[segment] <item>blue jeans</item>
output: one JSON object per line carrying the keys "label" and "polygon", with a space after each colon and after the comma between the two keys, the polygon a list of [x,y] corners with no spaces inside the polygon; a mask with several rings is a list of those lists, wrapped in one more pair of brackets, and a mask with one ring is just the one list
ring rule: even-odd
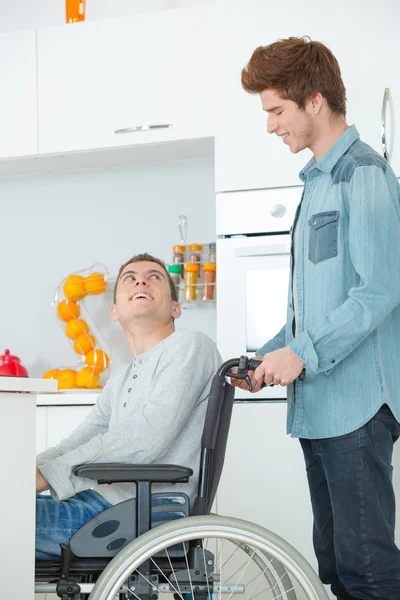
{"label": "blue jeans", "polygon": [[85,490],[63,501],[55,500],[49,495],[36,494],[36,560],[48,560],[57,559],[61,554],[60,543],[68,544],[73,534],[88,521],[111,506],[102,496],[93,490]]}
{"label": "blue jeans", "polygon": [[400,426],[387,405],[383,405],[374,417],[366,424],[354,432],[338,437],[312,440],[300,439],[305,459],[314,519],[313,540],[319,568],[319,575],[323,583],[330,584],[333,594],[341,600],[371,599],[400,600],[400,552],[394,541],[395,517],[395,500],[392,482],[392,458],[393,446],[400,434]]}

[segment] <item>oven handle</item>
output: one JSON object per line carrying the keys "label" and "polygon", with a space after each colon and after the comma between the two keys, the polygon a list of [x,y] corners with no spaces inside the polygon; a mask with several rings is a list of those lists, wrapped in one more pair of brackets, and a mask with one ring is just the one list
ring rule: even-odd
{"label": "oven handle", "polygon": [[235,257],[241,258],[242,257],[252,257],[272,255],[282,255],[290,253],[290,243],[284,243],[280,244],[273,244],[265,246],[257,246],[251,247],[235,248]]}

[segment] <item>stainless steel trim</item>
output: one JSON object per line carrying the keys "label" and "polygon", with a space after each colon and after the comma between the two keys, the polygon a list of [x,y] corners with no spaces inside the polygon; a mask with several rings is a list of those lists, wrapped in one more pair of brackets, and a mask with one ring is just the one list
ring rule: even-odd
{"label": "stainless steel trim", "polygon": [[389,162],[390,160],[388,148],[387,144],[386,127],[386,113],[387,105],[389,98],[389,88],[385,88],[383,98],[381,116],[381,138],[383,153],[384,158]]}
{"label": "stainless steel trim", "polygon": [[146,125],[134,126],[115,130],[114,133],[117,134],[132,133],[145,131],[158,129],[162,129],[171,128],[173,124],[157,124],[153,125]]}
{"label": "stainless steel trim", "polygon": [[257,246],[251,247],[235,248],[235,256],[239,258],[240,257],[251,257],[271,255],[290,254],[290,243],[284,243],[282,244],[273,244],[265,246]]}

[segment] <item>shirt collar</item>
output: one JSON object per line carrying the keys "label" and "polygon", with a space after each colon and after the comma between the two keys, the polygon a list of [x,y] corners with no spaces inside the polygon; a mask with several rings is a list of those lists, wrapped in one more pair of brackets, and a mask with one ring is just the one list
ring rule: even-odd
{"label": "shirt collar", "polygon": [[318,163],[314,156],[306,165],[299,174],[300,180],[305,181],[314,169],[317,169],[325,173],[330,173],[339,160],[356,140],[360,137],[356,127],[353,125],[347,128],[342,135],[338,138]]}

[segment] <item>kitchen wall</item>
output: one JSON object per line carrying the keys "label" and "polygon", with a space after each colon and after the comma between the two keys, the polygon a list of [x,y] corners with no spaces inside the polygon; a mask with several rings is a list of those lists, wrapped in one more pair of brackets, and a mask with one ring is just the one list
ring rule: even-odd
{"label": "kitchen wall", "polygon": [[[0,290],[0,355],[6,347],[19,356],[31,376],[40,376],[49,368],[74,365],[77,357],[61,328],[52,305],[55,290],[63,278],[98,261],[104,263],[111,274],[116,274],[120,265],[134,254],[146,251],[167,261],[171,259],[172,245],[180,242],[177,223],[179,215],[186,214],[188,218],[188,242],[209,242],[215,240],[214,170],[212,158],[130,168],[116,168],[4,180],[0,181]],[[108,293],[88,299],[87,305],[112,348],[113,368],[129,360],[129,353],[118,324],[111,323],[108,312],[113,297]],[[215,305],[186,308],[175,328],[197,327],[216,339]]]}
{"label": "kitchen wall", "polygon": [[[4,0],[0,1],[0,32],[51,26],[65,23],[65,0],[42,0],[38,3],[31,0],[14,0],[10,2]],[[121,17],[141,12],[151,12],[159,10],[188,7],[212,3],[212,0],[93,0],[86,0],[86,21],[117,17]]]}

